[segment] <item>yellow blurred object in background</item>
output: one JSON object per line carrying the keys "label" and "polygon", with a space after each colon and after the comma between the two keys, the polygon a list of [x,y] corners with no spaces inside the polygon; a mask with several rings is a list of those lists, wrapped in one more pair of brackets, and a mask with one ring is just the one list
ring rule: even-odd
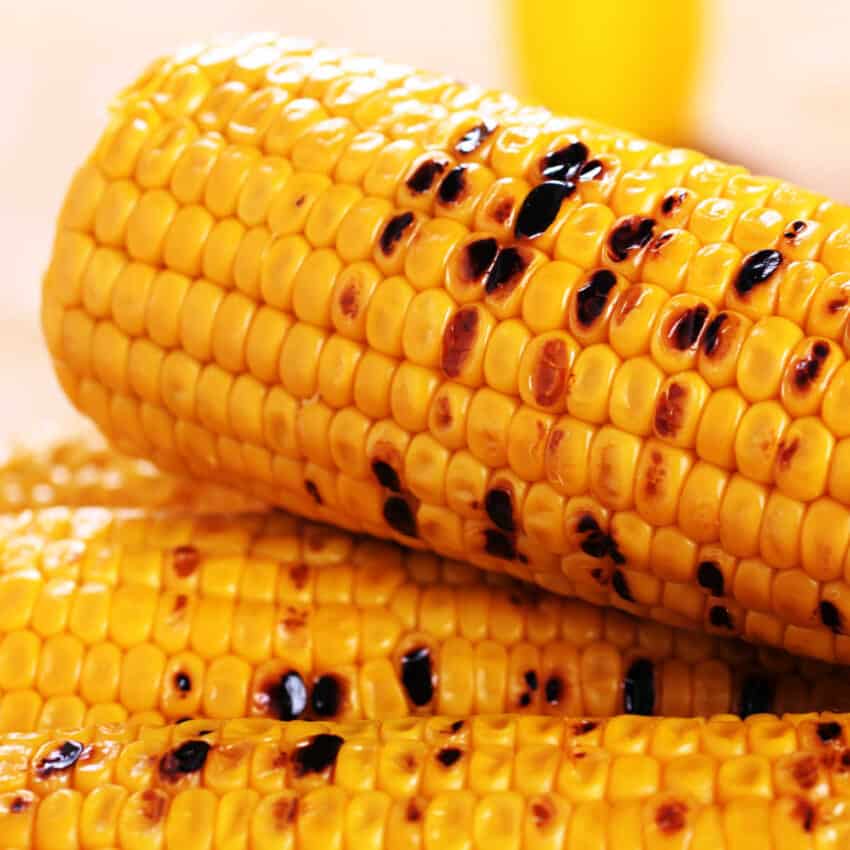
{"label": "yellow blurred object in background", "polygon": [[556,112],[590,117],[672,145],[689,142],[694,90],[706,30],[702,0],[653,0],[652,4],[621,0],[512,0],[513,27],[518,41],[520,78],[528,93]]}

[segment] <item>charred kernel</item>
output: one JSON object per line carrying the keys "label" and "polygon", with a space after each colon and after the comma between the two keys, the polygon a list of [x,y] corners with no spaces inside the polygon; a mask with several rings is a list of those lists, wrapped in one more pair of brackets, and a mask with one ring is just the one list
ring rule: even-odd
{"label": "charred kernel", "polygon": [[524,680],[526,684],[531,691],[535,691],[538,689],[539,685],[538,677],[536,671],[529,670],[524,673]]}
{"label": "charred kernel", "polygon": [[550,676],[547,680],[544,686],[544,696],[548,705],[556,705],[560,703],[564,694],[564,684],[562,679],[558,676]]}
{"label": "charred kernel", "polygon": [[582,542],[580,547],[585,554],[595,558],[603,558],[608,555],[610,538],[603,532],[597,530],[589,533]]}
{"label": "charred kernel", "polygon": [[196,772],[202,769],[206,761],[211,746],[208,742],[199,740],[191,740],[185,742],[178,747],[163,755],[159,763],[159,771],[162,777],[168,779],[176,779],[182,774],[186,774]]}
{"label": "charred kernel", "polygon": [[802,358],[795,363],[793,370],[793,382],[798,389],[803,390],[818,377],[824,361],[829,354],[829,345],[823,341],[818,341],[813,345],[809,356]]}
{"label": "charred kernel", "polygon": [[441,361],[442,370],[448,378],[456,378],[460,375],[468,357],[473,348],[478,331],[479,319],[479,312],[474,308],[464,308],[457,311],[447,324],[443,334]]}
{"label": "charred kernel", "polygon": [[490,217],[495,223],[503,225],[507,222],[514,209],[514,203],[513,199],[509,197],[505,197],[489,210]]}
{"label": "charred kernel", "polygon": [[196,547],[191,545],[182,545],[175,548],[172,553],[172,563],[174,571],[179,578],[186,578],[193,574],[199,565],[201,560],[200,554]]}
{"label": "charred kernel", "polygon": [[526,197],[518,213],[515,228],[515,235],[519,238],[533,238],[545,232],[556,218],[564,201],[574,193],[576,188],[575,183],[556,180],[547,180],[533,188]]}
{"label": "charred kernel", "polygon": [[309,479],[304,481],[304,485],[305,489],[317,505],[322,505],[323,501],[317,485]]}
{"label": "charred kernel", "polygon": [[808,833],[814,829],[816,818],[816,811],[813,805],[809,801],[801,797],[796,800],[792,814],[800,823],[804,831]]}
{"label": "charred kernel", "polygon": [[574,724],[572,728],[573,734],[577,736],[588,734],[598,728],[599,724],[598,722],[590,720],[583,720]]}
{"label": "charred kernel", "polygon": [[717,348],[723,325],[728,321],[728,314],[721,312],[716,315],[707,326],[703,335],[702,342],[702,348],[706,355],[711,356]]}
{"label": "charred kernel", "polygon": [[486,277],[484,286],[486,294],[492,294],[502,289],[512,289],[527,266],[527,260],[517,248],[509,247],[499,251]]}
{"label": "charred kernel", "polygon": [[455,145],[455,150],[458,154],[467,155],[474,153],[493,133],[497,129],[498,125],[494,123],[485,121],[467,130]]}
{"label": "charred kernel", "polygon": [[791,773],[794,779],[802,789],[809,790],[817,784],[819,771],[819,767],[817,758],[811,754],[803,756],[795,761],[792,766]]}
{"label": "charred kernel", "polygon": [[401,677],[402,683],[412,703],[420,708],[431,702],[434,694],[434,677],[432,664],[431,653],[428,647],[417,647],[404,654],[401,661]]}
{"label": "charred kernel", "polygon": [[358,294],[357,286],[349,285],[344,288],[339,297],[339,304],[340,310],[345,317],[352,319],[356,317],[359,311]]}
{"label": "charred kernel", "polygon": [[587,146],[579,140],[548,154],[541,160],[540,171],[542,176],[547,180],[568,181],[573,180],[582,168],[587,160],[589,153]]}
{"label": "charred kernel", "polygon": [[608,238],[608,249],[612,259],[618,262],[625,261],[633,251],[639,250],[646,246],[653,237],[655,224],[654,219],[634,215],[623,218],[611,232]]}
{"label": "charred kernel", "polygon": [[490,269],[498,253],[498,241],[494,238],[483,238],[470,243],[465,246],[461,260],[461,273],[466,281],[477,281]]}
{"label": "charred kernel", "polygon": [[533,393],[535,401],[543,407],[548,407],[556,403],[563,395],[566,390],[568,367],[567,347],[562,339],[551,339],[546,341],[542,347],[533,376]]}
{"label": "charred kernel", "polygon": [[774,682],[769,678],[763,675],[755,673],[746,677],[742,684],[740,701],[738,714],[743,718],[754,714],[769,713],[773,711],[775,692]]}
{"label": "charred kernel", "polygon": [[517,555],[515,543],[509,535],[503,532],[493,529],[485,529],[485,549],[486,553],[494,557],[506,560],[514,560]]}
{"label": "charred kernel", "polygon": [[182,716],[175,721],[175,725],[177,725],[188,722],[193,719],[191,716]]}
{"label": "charred kernel", "polygon": [[505,489],[494,488],[485,495],[485,509],[488,516],[497,527],[506,532],[513,532],[515,528],[511,493]]}
{"label": "charred kernel", "polygon": [[289,671],[276,680],[270,683],[264,690],[270,715],[281,720],[293,720],[298,718],[306,711],[308,697],[307,688],[302,677],[296,671]]}
{"label": "charred kernel", "polygon": [[625,713],[648,716],[653,714],[655,705],[654,665],[649,659],[637,659],[631,665],[626,673],[624,682],[623,703]]}
{"label": "charred kernel", "polygon": [[615,592],[624,600],[630,602],[634,602],[634,598],[631,593],[625,576],[622,571],[617,569],[612,573],[612,586]]}
{"label": "charred kernel", "polygon": [[714,627],[718,628],[733,629],[734,625],[730,613],[724,606],[717,605],[710,608],[709,613],[709,623]]}
{"label": "charred kernel", "polygon": [[787,240],[792,240],[799,236],[802,232],[806,230],[807,226],[806,222],[799,220],[797,220],[789,224],[788,228],[783,235]]}
{"label": "charred kernel", "polygon": [[745,295],[758,285],[768,280],[780,266],[783,260],[782,254],[774,249],[763,249],[749,254],[744,260],[741,268],[735,280],[735,290],[741,295]]}
{"label": "charred kernel", "polygon": [[311,707],[314,714],[318,717],[335,717],[339,712],[342,699],[342,687],[336,676],[330,675],[323,675],[318,678],[314,684],[311,696]]}
{"label": "charred kernel", "polygon": [[659,395],[656,407],[654,421],[655,432],[661,437],[674,437],[681,427],[684,417],[687,392],[684,387],[676,383],[672,383]]}
{"label": "charred kernel", "polygon": [[519,706],[524,708],[530,706],[532,699],[531,693],[525,692],[520,695],[518,702]]}
{"label": "charred kernel", "polygon": [[416,517],[410,505],[406,499],[400,496],[391,496],[384,502],[383,513],[384,518],[389,525],[400,534],[410,537],[417,537]]}
{"label": "charred kernel", "polygon": [[465,721],[461,720],[457,720],[452,723],[449,728],[452,734],[458,733],[464,726]]}
{"label": "charred kernel", "polygon": [[831,602],[827,600],[822,600],[819,605],[819,613],[821,621],[827,628],[837,633],[842,631],[842,617],[837,607]]}
{"label": "charred kernel", "polygon": [[658,236],[650,243],[649,250],[651,253],[656,254],[660,253],[664,246],[674,238],[675,231],[670,230],[662,233]]}
{"label": "charred kernel", "polygon": [[444,748],[439,751],[436,756],[437,760],[444,766],[448,768],[457,763],[462,758],[462,751],[458,748],[452,747],[450,748]]}
{"label": "charred kernel", "polygon": [[696,345],[702,332],[709,314],[709,309],[707,305],[701,304],[695,307],[684,310],[674,321],[668,330],[667,337],[671,344],[680,351],[688,350]]}
{"label": "charred kernel", "polygon": [[819,738],[824,744],[842,738],[843,732],[841,725],[837,722],[833,721],[820,722],[817,726],[817,734]]}
{"label": "charred kernel", "polygon": [[389,256],[392,252],[395,246],[403,236],[405,232],[412,224],[414,220],[413,212],[407,211],[392,218],[386,225],[383,230],[379,239],[380,247],[384,255]]}
{"label": "charred kernel", "polygon": [[405,812],[405,817],[407,821],[413,823],[421,820],[423,813],[422,809],[417,800],[411,799],[408,803]]}
{"label": "charred kernel", "polygon": [[697,580],[699,585],[703,588],[709,591],[711,595],[720,597],[724,595],[724,577],[717,563],[712,561],[702,561],[697,568]]}
{"label": "charred kernel", "polygon": [[685,200],[686,196],[685,192],[675,190],[671,190],[662,200],[660,208],[663,214],[669,216],[681,207]]}
{"label": "charred kernel", "polygon": [[20,796],[16,796],[9,804],[9,812],[15,814],[21,813],[27,810],[30,805],[30,800]]}
{"label": "charred kernel", "polygon": [[584,514],[579,520],[576,526],[577,531],[580,533],[587,533],[593,531],[599,531],[599,526],[595,518],[589,514]]}
{"label": "charred kernel", "polygon": [[454,203],[460,199],[465,190],[467,185],[466,174],[468,167],[464,165],[460,165],[451,170],[442,180],[438,189],[438,197],[440,202],[444,204],[449,204]]}
{"label": "charred kernel", "polygon": [[343,738],[338,735],[325,733],[320,733],[307,740],[296,745],[293,753],[292,760],[295,776],[300,777],[313,773],[320,774],[333,769],[339,752],[344,742]]}
{"label": "charred kernel", "polygon": [[598,159],[592,159],[585,163],[580,170],[578,177],[580,182],[585,182],[602,178],[604,172],[604,165],[602,161]]}
{"label": "charred kernel", "polygon": [[790,441],[781,440],[777,450],[776,461],[777,465],[781,468],[787,468],[790,464],[798,450],[800,445],[800,440],[798,436],[794,436]]}
{"label": "charred kernel", "polygon": [[662,803],[658,808],[655,815],[655,822],[660,832],[665,835],[672,835],[680,831],[685,827],[688,808],[686,804],[682,801],[673,800]]}
{"label": "charred kernel", "polygon": [[542,831],[551,823],[556,813],[554,803],[550,800],[544,797],[532,803],[530,810],[536,828]]}
{"label": "charred kernel", "polygon": [[844,309],[847,305],[846,299],[842,298],[839,298],[828,301],[827,308],[830,313],[835,313],[839,312]]}
{"label": "charred kernel", "polygon": [[174,685],[179,692],[189,692],[192,686],[190,676],[184,672],[177,672],[174,677]]}
{"label": "charred kernel", "polygon": [[373,473],[378,482],[384,487],[392,491],[397,493],[401,491],[401,483],[397,472],[390,464],[382,460],[374,460],[371,466]]}
{"label": "charred kernel", "polygon": [[604,311],[611,291],[616,283],[616,275],[608,269],[599,269],[591,274],[589,278],[580,286],[576,293],[576,309],[578,322],[586,327],[591,325]]}
{"label": "charred kernel", "polygon": [[282,831],[297,821],[299,805],[298,798],[281,797],[275,802],[272,809],[272,813],[276,825]]}
{"label": "charred kernel", "polygon": [[414,194],[421,194],[429,190],[433,185],[437,177],[441,175],[448,166],[447,160],[438,160],[434,159],[422,163],[408,179],[406,182],[407,188]]}
{"label": "charred kernel", "polygon": [[58,747],[50,752],[39,761],[36,767],[36,774],[42,778],[47,778],[55,773],[72,768],[83,754],[85,750],[84,744],[74,740],[66,740]]}

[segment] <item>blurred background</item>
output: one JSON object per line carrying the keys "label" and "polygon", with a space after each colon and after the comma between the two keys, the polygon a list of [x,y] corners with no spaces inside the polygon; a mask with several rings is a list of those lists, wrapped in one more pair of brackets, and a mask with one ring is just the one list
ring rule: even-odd
{"label": "blurred background", "polygon": [[29,0],[25,3],[0,0],[0,240],[6,281],[0,291],[0,392],[12,414],[0,420],[0,436],[63,423],[68,415],[42,351],[37,319],[40,276],[49,256],[54,219],[71,174],[98,136],[109,98],[155,56],[175,46],[225,31],[271,30],[306,35],[486,84],[521,91],[562,110],[592,115],[673,143],[686,143],[850,200],[850,60],[845,43],[850,27],[850,5],[844,0],[655,0],[646,4],[617,0],[441,0],[273,0],[146,0],[143,4],[106,0]]}

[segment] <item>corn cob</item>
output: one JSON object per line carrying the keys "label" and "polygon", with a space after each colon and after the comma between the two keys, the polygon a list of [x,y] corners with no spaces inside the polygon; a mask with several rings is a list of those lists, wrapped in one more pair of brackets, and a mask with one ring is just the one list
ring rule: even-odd
{"label": "corn cob", "polygon": [[582,120],[566,118],[454,80],[300,41],[265,35],[186,50],[157,62],[116,100],[108,129],[70,187],[44,285],[43,324],[59,377],[69,396],[118,446],[170,468],[231,484],[308,517],[394,539],[674,625],[695,625],[822,658],[850,663],[850,324],[850,209],[806,190],[680,149],[670,149]]}
{"label": "corn cob", "polygon": [[94,508],[53,508],[0,519],[0,731],[59,728],[126,720],[157,722],[195,716],[227,718],[255,715],[279,718],[388,718],[427,713],[462,715],[514,712],[559,715],[636,713],[681,715],[850,708],[850,680],[821,662],[794,659],[781,652],[678,630],[547,593],[504,577],[379,541],[363,539],[277,513],[235,516],[150,514]]}
{"label": "corn cob", "polygon": [[89,728],[53,737],[34,733],[0,737],[0,844],[10,848],[165,848],[169,850],[299,848],[303,850],[405,848],[516,850],[568,847],[572,850],[752,850],[841,850],[850,844],[850,732],[847,715],[807,715],[782,719],[763,715],[744,721],[726,717],[698,720],[617,718],[606,721],[518,717],[420,720],[351,724],[270,723],[261,721],[201,722],[157,729]]}

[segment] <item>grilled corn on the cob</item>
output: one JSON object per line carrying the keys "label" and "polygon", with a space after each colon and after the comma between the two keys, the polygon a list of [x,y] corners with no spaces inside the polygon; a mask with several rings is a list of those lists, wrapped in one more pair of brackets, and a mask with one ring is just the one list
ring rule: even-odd
{"label": "grilled corn on the cob", "polygon": [[165,729],[89,728],[55,737],[39,734],[0,737],[0,845],[12,848],[165,848],[178,850],[302,848],[306,850],[394,848],[512,850],[568,847],[572,850],[666,850],[673,847],[694,850],[841,850],[850,844],[850,731],[846,715],[808,715],[785,719],[762,716],[743,721],[722,717],[706,720],[618,718],[605,721],[542,718],[438,719],[348,725],[262,722],[189,723]]}
{"label": "grilled corn on the cob", "polygon": [[158,61],[116,100],[108,129],[70,187],[44,287],[43,324],[61,382],[72,399],[121,447],[172,468],[235,484],[298,513],[400,540],[673,624],[702,624],[824,659],[850,661],[850,307],[850,209],[812,192],[683,150],[666,148],[586,121],[570,119],[443,77],[304,42],[265,35],[213,45],[199,45]]}

